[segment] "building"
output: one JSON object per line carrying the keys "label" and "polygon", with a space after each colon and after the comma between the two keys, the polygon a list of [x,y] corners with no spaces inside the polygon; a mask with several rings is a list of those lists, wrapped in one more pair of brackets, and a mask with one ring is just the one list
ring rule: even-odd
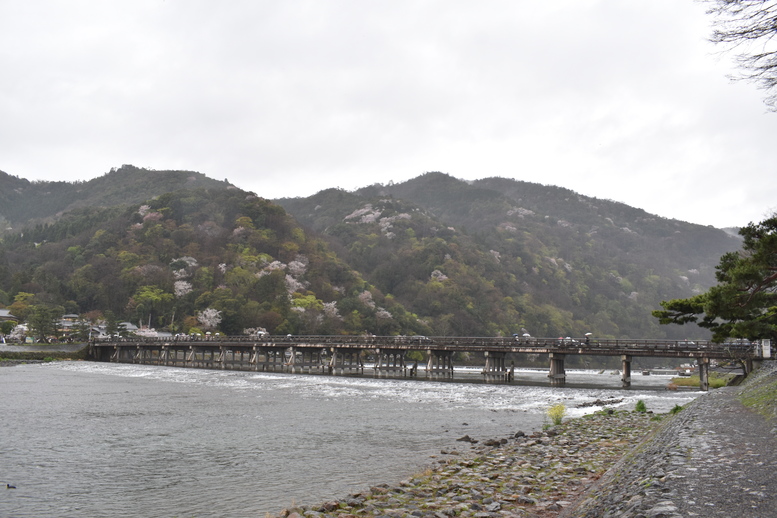
{"label": "building", "polygon": [[10,310],[4,309],[0,309],[0,322],[9,321],[18,321],[19,319],[10,313]]}

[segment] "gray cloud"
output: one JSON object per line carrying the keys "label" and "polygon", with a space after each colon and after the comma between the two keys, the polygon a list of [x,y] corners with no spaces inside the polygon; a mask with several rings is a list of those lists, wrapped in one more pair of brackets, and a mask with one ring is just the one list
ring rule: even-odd
{"label": "gray cloud", "polygon": [[158,169],[177,168],[197,170],[269,197],[308,195],[326,187],[354,188],[378,182],[401,181],[435,169],[466,180],[495,175],[567,187],[586,195],[622,201],[666,217],[719,226],[741,225],[763,218],[773,207],[777,185],[769,180],[777,152],[771,140],[777,129],[777,114],[767,114],[756,87],[726,80],[732,69],[730,57],[719,58],[706,39],[711,29],[703,6],[691,1],[618,2],[603,0],[524,3],[504,0],[475,3],[454,0],[378,2],[331,1],[321,2],[139,0],[108,3],[0,0],[0,140],[2,147],[0,170],[30,179],[89,179],[125,163]]}

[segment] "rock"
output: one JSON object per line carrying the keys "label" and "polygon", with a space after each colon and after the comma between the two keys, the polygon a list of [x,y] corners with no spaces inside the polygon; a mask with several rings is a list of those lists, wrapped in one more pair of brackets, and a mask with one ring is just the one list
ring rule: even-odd
{"label": "rock", "polygon": [[329,501],[324,503],[323,503],[319,509],[320,512],[330,512],[335,510],[339,508],[339,502],[337,501]]}
{"label": "rock", "polygon": [[661,501],[645,513],[647,518],[671,518],[677,514],[677,508],[672,501]]}

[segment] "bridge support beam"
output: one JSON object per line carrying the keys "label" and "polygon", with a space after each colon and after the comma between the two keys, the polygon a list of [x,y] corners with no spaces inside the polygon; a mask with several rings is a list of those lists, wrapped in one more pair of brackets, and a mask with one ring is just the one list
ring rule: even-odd
{"label": "bridge support beam", "polygon": [[[380,348],[376,350],[376,360],[374,366],[374,370],[376,374],[398,375],[398,374],[407,375],[407,367],[404,359],[406,351],[401,349]],[[411,369],[411,376],[415,375],[415,369]]]}
{"label": "bridge support beam", "polygon": [[[269,371],[283,371],[284,369],[285,355],[286,347],[282,346],[254,346],[257,354],[255,359],[256,365],[256,370]],[[260,358],[262,358],[263,362],[260,362]]]}
{"label": "bridge support beam", "polygon": [[709,371],[710,359],[707,357],[703,357],[698,359],[699,369],[700,391],[709,391]]}
{"label": "bridge support beam", "polygon": [[489,378],[502,379],[508,382],[512,380],[514,372],[514,364],[508,372],[506,364],[506,359],[507,353],[500,351],[485,351],[486,362],[482,373],[487,381]]}
{"label": "bridge support beam", "polygon": [[341,374],[345,374],[346,368],[350,373],[363,374],[364,367],[361,357],[361,349],[337,348],[331,348],[331,357],[328,368],[330,374],[337,374],[339,368]]}
{"label": "bridge support beam", "polygon": [[549,353],[550,365],[550,371],[548,377],[552,386],[564,386],[566,377],[564,365],[564,361],[566,354],[558,353]]}
{"label": "bridge support beam", "polygon": [[453,377],[454,372],[453,359],[454,351],[432,350],[427,350],[428,357],[428,361],[426,369],[427,375],[439,374],[448,377],[448,376]]}
{"label": "bridge support beam", "polygon": [[621,360],[622,364],[621,375],[622,387],[627,388],[631,387],[631,367],[632,357],[629,355],[621,355]]}

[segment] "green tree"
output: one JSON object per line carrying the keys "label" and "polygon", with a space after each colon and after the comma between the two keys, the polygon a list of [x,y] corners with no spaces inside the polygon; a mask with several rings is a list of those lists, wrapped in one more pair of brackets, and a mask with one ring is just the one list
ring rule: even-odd
{"label": "green tree", "polygon": [[106,333],[111,337],[119,336],[119,323],[113,311],[106,310],[104,314],[105,318]]}
{"label": "green tree", "polygon": [[72,338],[79,341],[84,342],[88,340],[90,336],[91,327],[89,322],[82,318],[77,321],[73,327],[73,331]]}
{"label": "green tree", "polygon": [[133,297],[139,317],[144,319],[147,314],[149,326],[153,322],[152,317],[154,312],[161,313],[174,299],[173,295],[156,286],[141,286],[137,291]]}
{"label": "green tree", "polygon": [[21,322],[27,321],[28,317],[32,311],[32,307],[35,303],[35,298],[34,294],[20,291],[15,295],[13,303],[8,308],[13,315],[20,319]]}
{"label": "green tree", "polygon": [[11,333],[15,327],[16,326],[16,322],[12,321],[2,321],[4,322],[0,322],[0,334],[3,335],[7,335]]}
{"label": "green tree", "polygon": [[716,273],[718,284],[702,294],[686,299],[677,299],[661,302],[662,310],[653,311],[653,316],[657,317],[661,324],[684,324],[692,322],[713,331],[713,340],[722,341],[730,337],[754,339],[777,338],[777,213],[771,217],[757,224],[751,223],[739,231],[743,239],[742,250],[722,255]]}
{"label": "green tree", "polygon": [[28,321],[31,333],[41,341],[45,341],[47,336],[55,334],[57,330],[57,320],[62,314],[62,308],[58,307],[51,307],[43,305],[33,305],[28,316]]}

